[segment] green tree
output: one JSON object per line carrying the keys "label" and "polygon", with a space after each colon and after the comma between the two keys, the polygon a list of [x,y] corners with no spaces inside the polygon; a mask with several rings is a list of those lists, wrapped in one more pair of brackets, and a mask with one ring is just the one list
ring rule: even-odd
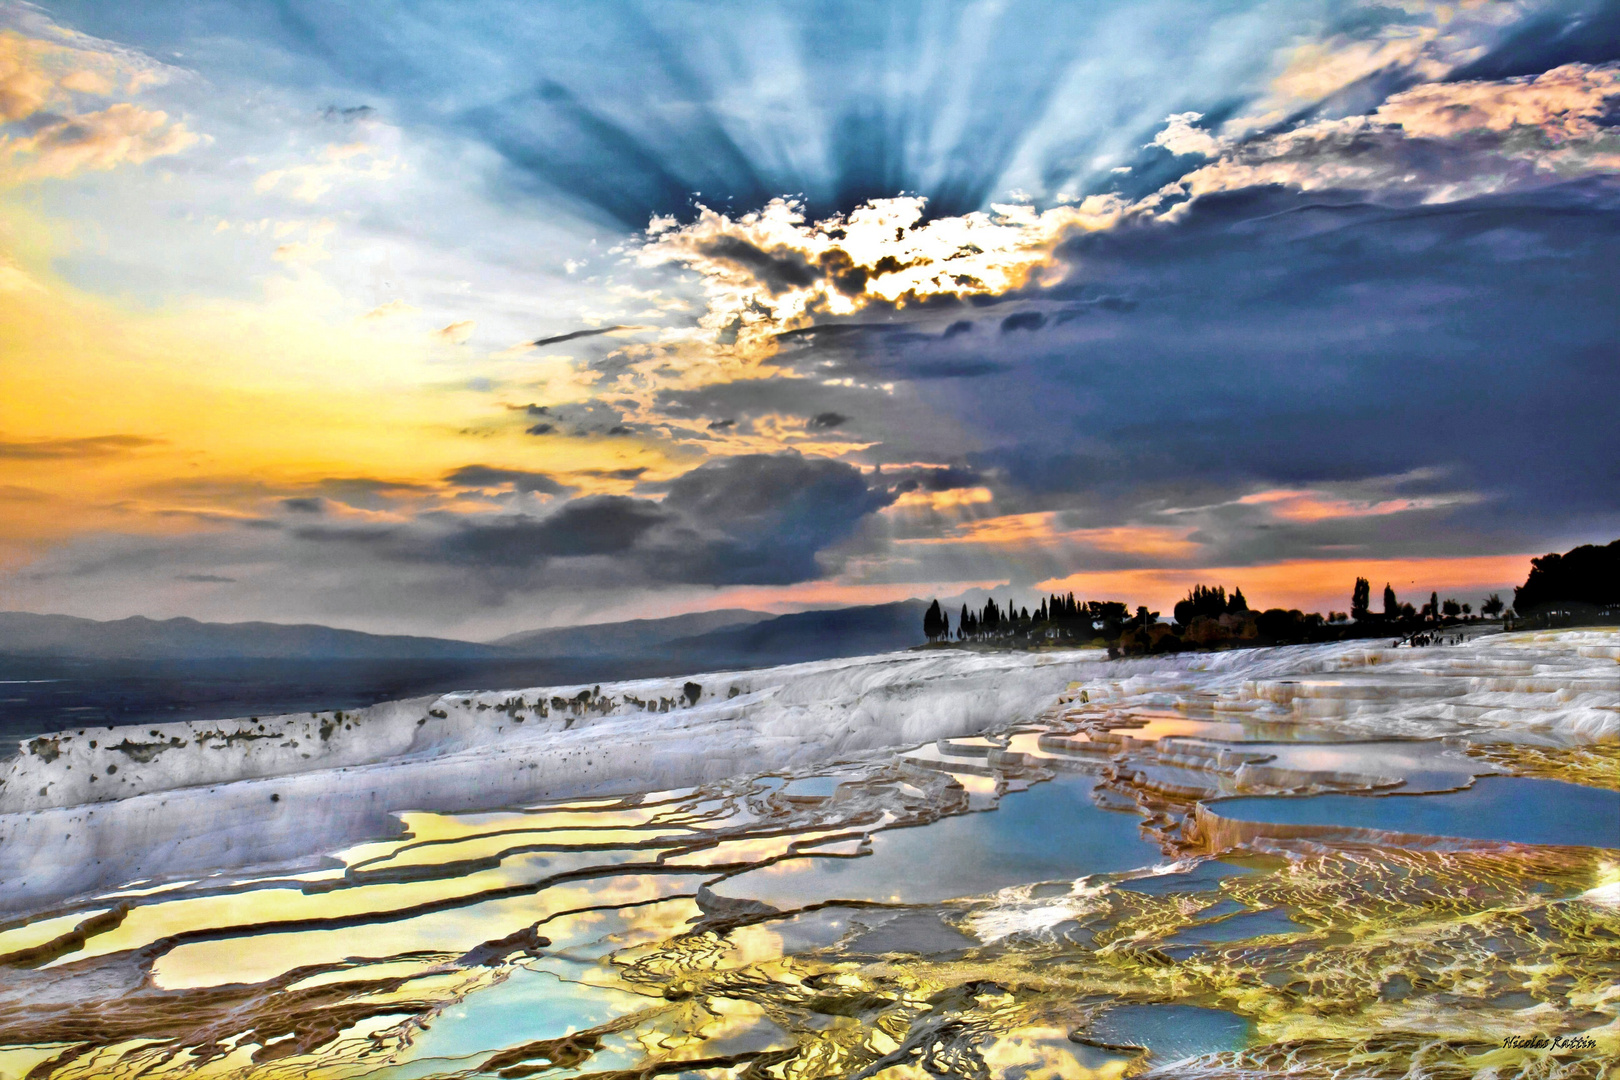
{"label": "green tree", "polygon": [[1383,613],[1386,618],[1398,618],[1401,614],[1401,605],[1395,593],[1390,584],[1386,583],[1383,593]]}
{"label": "green tree", "polygon": [[1492,593],[1481,605],[1480,610],[1482,615],[1489,618],[1494,618],[1500,615],[1504,608],[1504,603],[1498,594]]}
{"label": "green tree", "polygon": [[937,600],[932,601],[925,613],[923,620],[923,627],[925,635],[929,641],[936,641],[946,634],[947,623]]}
{"label": "green tree", "polygon": [[1463,613],[1463,605],[1453,598],[1448,598],[1442,602],[1442,611],[1445,616],[1450,617],[1456,617]]}

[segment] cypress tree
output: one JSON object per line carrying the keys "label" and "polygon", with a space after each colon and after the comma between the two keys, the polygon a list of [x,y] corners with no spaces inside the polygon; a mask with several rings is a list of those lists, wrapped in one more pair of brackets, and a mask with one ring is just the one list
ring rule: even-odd
{"label": "cypress tree", "polygon": [[1370,583],[1363,577],[1357,577],[1353,588],[1350,615],[1358,621],[1365,621],[1370,612]]}

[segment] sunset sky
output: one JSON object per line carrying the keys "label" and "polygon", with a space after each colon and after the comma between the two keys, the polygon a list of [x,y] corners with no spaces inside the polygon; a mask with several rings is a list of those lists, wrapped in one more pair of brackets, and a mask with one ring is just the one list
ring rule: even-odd
{"label": "sunset sky", "polygon": [[484,637],[529,627],[733,606],[780,610],[995,590],[1027,599],[1053,589],[1164,608],[1198,581],[1243,587],[1252,604],[1346,609],[1354,577],[1472,600],[1523,580],[1529,556],[1620,534],[1620,2],[894,2],[164,0],[0,3],[0,610],[318,622],[373,631]]}

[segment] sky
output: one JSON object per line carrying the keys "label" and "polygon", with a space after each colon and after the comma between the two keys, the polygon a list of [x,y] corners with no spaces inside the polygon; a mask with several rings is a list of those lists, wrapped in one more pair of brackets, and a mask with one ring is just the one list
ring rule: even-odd
{"label": "sky", "polygon": [[1620,536],[1620,0],[1365,3],[1003,0],[524,2],[245,0],[0,2],[0,610],[292,622],[479,638],[527,628],[730,607],[779,611],[910,598],[1075,593],[1168,609],[1195,581],[1243,588],[1252,605],[1346,610],[1354,577],[1469,600],[1522,581],[1529,556]]}

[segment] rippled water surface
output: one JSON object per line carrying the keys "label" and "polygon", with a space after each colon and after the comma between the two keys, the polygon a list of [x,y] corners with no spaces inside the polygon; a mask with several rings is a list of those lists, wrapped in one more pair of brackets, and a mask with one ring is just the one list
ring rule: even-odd
{"label": "rippled water surface", "polygon": [[[776,1077],[1119,1077],[1138,1074],[1224,1076],[1604,1076],[1620,1046],[1620,753],[1611,742],[1388,737],[1277,705],[1238,720],[1210,719],[1270,692],[1098,682],[1073,687],[1042,714],[988,733],[668,790],[471,812],[396,811],[392,830],[307,861],[130,882],[14,915],[0,930],[0,1077]],[[1504,1048],[1505,1036],[1588,1034],[1597,1050],[1545,1052]]]}

